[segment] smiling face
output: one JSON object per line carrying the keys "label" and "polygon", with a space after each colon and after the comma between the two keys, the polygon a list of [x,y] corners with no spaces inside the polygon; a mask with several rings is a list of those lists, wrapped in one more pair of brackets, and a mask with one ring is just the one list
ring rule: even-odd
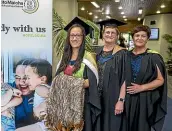
{"label": "smiling face", "polygon": [[28,83],[29,87],[29,89],[33,91],[34,89],[35,91],[36,87],[42,83],[41,77],[37,74],[34,72],[37,70],[29,66],[27,66],[25,70],[26,78],[27,76],[27,81],[26,82]]}
{"label": "smiling face", "polygon": [[79,27],[73,27],[70,32],[70,44],[72,47],[73,48],[80,48],[81,45],[83,41],[83,36],[82,29]]}
{"label": "smiling face", "polygon": [[106,43],[116,43],[116,42],[118,38],[118,33],[116,29],[116,28],[109,27],[105,27],[105,29],[103,33],[103,39],[105,42]]}
{"label": "smiling face", "polygon": [[133,41],[136,48],[138,47],[141,48],[141,47],[145,47],[148,40],[148,36],[146,32],[144,31],[138,31],[140,32],[135,33],[133,37]]}
{"label": "smiling face", "polygon": [[26,66],[24,65],[18,65],[16,69],[15,80],[16,85],[17,89],[19,89],[22,93],[22,95],[27,95],[31,93],[32,92],[29,88],[28,84],[26,83],[26,79],[25,70]]}

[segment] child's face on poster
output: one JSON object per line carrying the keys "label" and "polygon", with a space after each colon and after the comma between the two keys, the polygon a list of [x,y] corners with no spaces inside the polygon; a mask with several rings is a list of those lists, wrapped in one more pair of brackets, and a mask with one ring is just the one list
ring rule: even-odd
{"label": "child's face on poster", "polygon": [[25,73],[27,78],[26,82],[29,86],[29,89],[33,91],[34,89],[35,91],[36,87],[42,83],[41,77],[37,74],[36,73],[36,69],[32,67],[28,66],[27,66],[25,70]]}
{"label": "child's face on poster", "polygon": [[16,85],[17,89],[19,89],[22,93],[22,95],[27,95],[31,93],[32,92],[29,88],[28,84],[26,83],[26,79],[25,70],[26,66],[22,65],[18,65],[16,69],[15,80]]}

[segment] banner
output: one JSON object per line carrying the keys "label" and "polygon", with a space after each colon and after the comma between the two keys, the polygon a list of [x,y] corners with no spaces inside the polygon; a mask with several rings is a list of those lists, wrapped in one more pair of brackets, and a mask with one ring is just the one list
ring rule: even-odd
{"label": "banner", "polygon": [[20,59],[33,57],[34,58],[42,58],[48,60],[51,64],[52,62],[52,0],[1,0],[1,12],[2,10],[1,17],[2,21],[1,22],[1,39],[2,61],[1,59],[3,70],[4,70],[3,75],[4,73],[4,82],[12,82],[14,79],[14,74],[13,70],[15,65]]}
{"label": "banner", "polygon": [[[36,77],[34,76],[33,83],[27,79],[32,79],[26,76],[26,65],[24,71],[23,69],[17,70],[18,64],[23,65],[26,61],[35,59],[38,61],[35,61],[37,67],[39,66],[39,62],[41,62],[48,67],[42,66],[39,67],[43,73],[47,73],[45,80],[44,84],[51,85],[52,65],[52,0],[1,0],[1,62],[1,77],[4,79],[1,79],[1,101],[2,99],[1,108],[1,126],[5,131],[9,130],[7,125],[5,123],[7,117],[12,118],[9,127],[14,129],[36,123],[33,113],[33,107],[34,103],[33,99],[35,87],[36,80],[42,77],[39,73],[38,68],[32,71],[40,77]],[[5,107],[13,100],[16,95],[14,91],[18,89],[21,91],[22,102],[17,103],[14,109]],[[6,98],[11,96],[5,97],[7,91],[10,90],[9,85],[13,87],[11,97],[7,103]],[[25,81],[29,81],[29,84]],[[32,89],[30,88],[32,85]],[[43,70],[46,69],[47,71]],[[12,116],[15,115],[15,117]]]}

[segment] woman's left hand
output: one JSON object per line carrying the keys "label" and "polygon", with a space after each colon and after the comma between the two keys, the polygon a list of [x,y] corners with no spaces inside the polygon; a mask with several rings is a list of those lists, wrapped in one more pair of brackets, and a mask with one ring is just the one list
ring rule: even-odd
{"label": "woman's left hand", "polygon": [[131,82],[132,86],[127,87],[127,93],[130,94],[134,94],[139,93],[143,91],[144,91],[144,87],[141,85],[133,83],[132,84]]}
{"label": "woman's left hand", "polygon": [[115,115],[117,115],[123,113],[124,107],[124,102],[120,101],[118,101],[115,106],[115,110],[114,111]]}

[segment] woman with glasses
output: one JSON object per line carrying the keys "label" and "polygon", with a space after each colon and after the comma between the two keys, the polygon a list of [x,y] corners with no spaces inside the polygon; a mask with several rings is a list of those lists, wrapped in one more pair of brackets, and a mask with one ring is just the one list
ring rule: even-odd
{"label": "woman with glasses", "polygon": [[104,21],[98,23],[102,26],[104,25],[104,27],[102,30],[102,37],[104,44],[104,46],[97,49],[97,60],[99,71],[99,83],[98,87],[101,99],[102,108],[102,112],[101,121],[102,131],[122,131],[122,126],[123,120],[122,118],[124,109],[125,95],[125,64],[126,50],[118,45],[117,42],[120,34],[117,28],[117,25],[121,25],[125,23],[123,23],[112,19]]}
{"label": "woman with glasses", "polygon": [[146,47],[146,45],[148,41],[151,34],[150,28],[147,26],[143,25],[139,25],[133,29],[132,36],[135,47],[135,48],[128,52],[126,66],[126,83],[127,87],[126,102],[126,107],[127,127],[128,127],[127,131],[151,131],[151,127],[152,128],[156,131],[161,131],[167,110],[167,82],[165,66],[162,56],[157,52],[150,49]]}
{"label": "woman with glasses", "polygon": [[55,129],[61,131],[66,131],[71,130],[78,131],[76,130],[93,131],[100,131],[99,125],[100,107],[100,103],[99,99],[97,86],[98,82],[98,74],[96,62],[94,54],[89,52],[85,50],[85,39],[87,34],[89,34],[89,26],[76,16],[64,29],[68,31],[63,55],[59,65],[57,68],[56,76],[53,81],[51,86],[50,95],[47,104],[47,119],[46,117],[47,126],[51,129]]}
{"label": "woman with glasses", "polygon": [[26,66],[33,61],[34,61],[34,58],[26,58],[21,60],[16,64],[15,73],[15,82],[9,84],[13,87],[20,90],[22,93],[21,97],[22,95],[23,102],[19,105],[15,107],[15,120],[16,128],[22,127],[25,126],[32,124],[36,121],[33,116],[33,100],[34,92],[29,89],[29,85],[26,83],[26,79],[25,70]]}

